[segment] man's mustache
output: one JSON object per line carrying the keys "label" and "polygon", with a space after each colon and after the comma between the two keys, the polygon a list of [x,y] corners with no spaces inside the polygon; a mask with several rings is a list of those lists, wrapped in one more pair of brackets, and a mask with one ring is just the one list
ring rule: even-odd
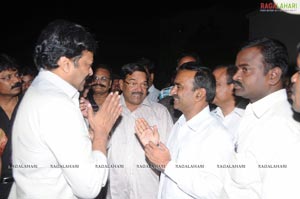
{"label": "man's mustache", "polygon": [[137,95],[143,95],[143,93],[141,92],[132,92],[132,96],[133,95],[139,94]]}
{"label": "man's mustache", "polygon": [[108,87],[106,85],[102,84],[95,83],[90,85],[91,87],[95,86],[99,86],[104,88]]}
{"label": "man's mustache", "polygon": [[11,89],[18,88],[16,87],[21,87],[22,85],[22,83],[20,82],[18,82],[12,86]]}
{"label": "man's mustache", "polygon": [[238,81],[233,80],[233,84],[236,85],[240,86],[238,87],[243,87],[241,83]]}
{"label": "man's mustache", "polygon": [[178,95],[176,94],[172,96],[174,100],[175,99],[179,99]]}

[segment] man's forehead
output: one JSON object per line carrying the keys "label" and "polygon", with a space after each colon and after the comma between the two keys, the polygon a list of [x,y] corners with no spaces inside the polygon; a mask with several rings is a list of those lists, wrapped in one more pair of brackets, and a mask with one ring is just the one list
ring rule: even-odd
{"label": "man's forehead", "polygon": [[129,79],[145,79],[146,82],[146,73],[141,71],[135,71],[131,74],[127,74],[126,78]]}
{"label": "man's forehead", "polygon": [[186,82],[190,80],[193,80],[195,76],[196,72],[197,71],[187,70],[180,70],[177,74],[175,79],[175,83],[180,84],[184,84],[182,83]]}
{"label": "man's forehead", "polygon": [[5,70],[0,71],[0,74],[7,74],[19,72],[18,71],[17,69],[7,69]]}

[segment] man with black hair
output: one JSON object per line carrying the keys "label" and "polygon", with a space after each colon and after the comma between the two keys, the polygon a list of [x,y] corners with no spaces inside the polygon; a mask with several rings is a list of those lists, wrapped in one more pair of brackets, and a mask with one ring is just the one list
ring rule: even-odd
{"label": "man with black hair", "polygon": [[33,81],[36,76],[38,72],[36,68],[32,66],[27,65],[20,70],[20,74],[22,82],[22,93],[24,94],[27,90]]}
{"label": "man with black hair", "polygon": [[235,96],[234,91],[234,80],[232,79],[238,68],[234,65],[219,65],[214,68],[213,73],[215,77],[216,81],[216,95],[212,103],[217,106],[212,112],[224,125],[228,130],[231,134],[235,144],[237,137],[237,129],[239,125],[241,119],[244,113],[244,109],[237,107],[239,102],[239,97]]}
{"label": "man with black hair", "polygon": [[[87,108],[87,119],[90,126],[87,126],[79,106],[79,91],[83,91],[87,78],[93,74],[92,67],[97,44],[91,33],[86,30],[83,26],[66,20],[56,20],[49,23],[42,31],[35,46],[34,57],[35,64],[39,69],[39,73],[25,94],[19,107],[14,124],[12,141],[13,151],[13,173],[15,182],[10,194],[10,198],[29,198],[33,199],[52,198],[95,198],[106,183],[108,173],[106,151],[108,137],[110,130],[121,113],[121,108],[119,104],[119,97],[117,93],[108,95],[100,111],[94,113],[90,105]],[[9,77],[16,79],[14,72]]]}
{"label": "man with black hair", "polygon": [[281,199],[283,198],[296,199],[300,198],[300,190],[298,186],[300,182],[300,173],[299,169],[300,165],[300,131],[299,124],[293,118],[293,114],[290,104],[287,99],[287,94],[283,82],[288,69],[288,55],[287,50],[284,44],[277,40],[268,38],[261,38],[248,42],[238,53],[236,59],[237,72],[232,79],[235,80],[235,95],[251,100],[246,109],[238,130],[238,135],[236,159],[236,163],[245,165],[245,168],[241,169],[235,168],[231,169],[231,176],[234,183],[227,191],[232,199],[254,199],[258,198],[269,199]]}
{"label": "man with black hair", "polygon": [[12,161],[11,163],[12,155],[12,127],[21,98],[21,79],[19,75],[19,66],[15,59],[5,54],[0,54],[0,134],[7,137],[7,142],[5,147],[3,144],[5,143],[1,143],[4,146],[1,146],[2,160],[2,168],[0,182],[0,198],[5,199],[8,197],[10,190],[14,181],[12,173]]}
{"label": "man with black hair", "polygon": [[104,64],[97,64],[93,69],[94,73],[92,77],[91,76],[91,81],[89,87],[89,91],[87,94],[87,98],[91,104],[95,112],[98,111],[101,106],[104,102],[110,91],[112,83],[112,70],[108,65]]}
{"label": "man with black hair", "polygon": [[226,199],[228,198],[224,188],[226,169],[218,168],[218,165],[228,165],[234,152],[231,137],[223,125],[210,113],[209,104],[214,98],[215,94],[215,78],[209,69],[198,65],[194,63],[184,63],[178,70],[171,93],[174,99],[174,108],[180,110],[183,114],[174,125],[171,132],[168,140],[166,146],[159,140],[158,134],[159,130],[150,126],[143,118],[137,119],[136,124],[136,131],[138,137],[145,148],[145,153],[149,161],[154,165],[157,170],[162,171],[160,181],[158,199],[172,199],[177,198],[184,199],[197,198]]}
{"label": "man with black hair", "polygon": [[122,115],[112,131],[108,151],[108,161],[112,168],[110,167],[107,199],[156,199],[159,182],[159,173],[152,169],[145,156],[142,146],[136,137],[134,129],[136,119],[141,117],[145,118],[150,125],[154,128],[158,128],[162,133],[159,135],[164,142],[166,140],[173,125],[170,114],[164,106],[147,98],[147,94],[149,75],[146,68],[142,65],[137,63],[129,63],[121,67],[121,74],[120,87],[122,91],[120,102],[123,110]]}

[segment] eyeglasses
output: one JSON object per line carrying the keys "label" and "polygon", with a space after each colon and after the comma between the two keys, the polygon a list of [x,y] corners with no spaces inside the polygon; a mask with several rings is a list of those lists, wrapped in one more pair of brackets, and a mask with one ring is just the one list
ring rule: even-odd
{"label": "eyeglasses", "polygon": [[136,88],[138,85],[144,89],[147,89],[148,87],[148,83],[144,82],[144,83],[139,84],[135,82],[131,82],[123,81],[131,88]]}
{"label": "eyeglasses", "polygon": [[11,81],[13,77],[18,78],[20,78],[20,74],[18,73],[12,73],[14,74],[9,74],[3,77],[0,77],[1,80],[7,81]]}
{"label": "eyeglasses", "polygon": [[92,80],[96,82],[96,81],[107,82],[111,79],[110,78],[105,76],[100,76],[94,75],[96,76],[93,76]]}

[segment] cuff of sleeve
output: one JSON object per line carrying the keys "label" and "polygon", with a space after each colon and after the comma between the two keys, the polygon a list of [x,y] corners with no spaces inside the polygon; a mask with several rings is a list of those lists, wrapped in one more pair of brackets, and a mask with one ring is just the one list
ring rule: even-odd
{"label": "cuff of sleeve", "polygon": [[105,160],[105,161],[107,165],[107,159],[105,155],[103,155],[105,154],[100,151],[96,150],[95,150],[93,151],[92,152],[93,156],[98,160],[98,159]]}
{"label": "cuff of sleeve", "polygon": [[103,171],[102,186],[103,187],[105,186],[108,176],[109,167],[107,161],[107,157],[100,151],[93,151],[92,154],[96,161],[96,163],[95,167],[102,170]]}
{"label": "cuff of sleeve", "polygon": [[177,178],[178,172],[176,166],[176,162],[175,162],[171,160],[167,165],[164,171],[164,174],[174,181],[177,182]]}

